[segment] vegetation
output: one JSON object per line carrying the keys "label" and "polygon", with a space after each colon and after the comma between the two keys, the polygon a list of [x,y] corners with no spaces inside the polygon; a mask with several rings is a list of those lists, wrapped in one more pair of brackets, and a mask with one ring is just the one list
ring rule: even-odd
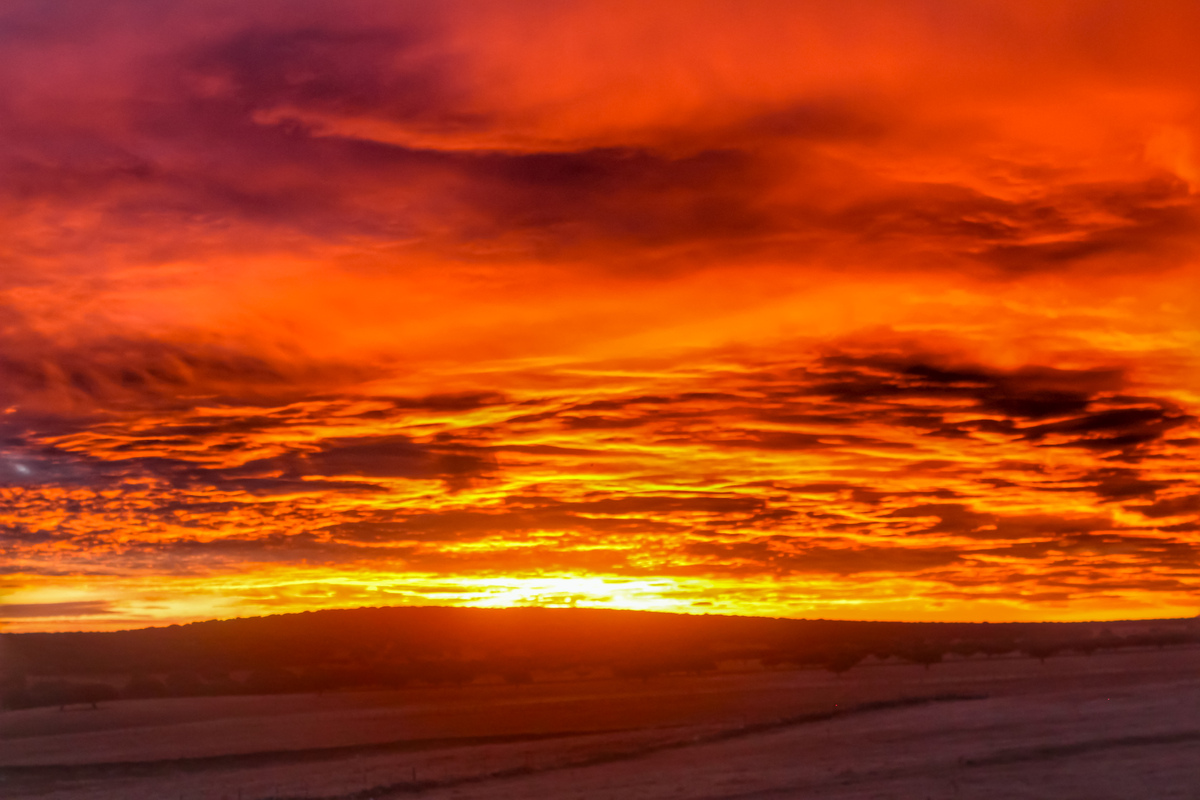
{"label": "vegetation", "polygon": [[705,673],[730,665],[758,664],[768,668],[826,668],[840,675],[867,660],[903,659],[930,668],[947,658],[993,658],[1018,654],[1042,660],[1067,652],[1090,653],[1118,648],[1183,646],[1200,642],[1200,620],[1124,623],[891,623],[680,615],[592,609],[365,608],[221,621],[108,633],[0,634],[6,657],[0,681],[0,705],[8,709],[42,706],[96,706],[111,699],[333,691],[355,688],[397,688],[409,685],[457,685],[483,680],[520,685],[550,674],[607,674],[642,682],[663,675]]}

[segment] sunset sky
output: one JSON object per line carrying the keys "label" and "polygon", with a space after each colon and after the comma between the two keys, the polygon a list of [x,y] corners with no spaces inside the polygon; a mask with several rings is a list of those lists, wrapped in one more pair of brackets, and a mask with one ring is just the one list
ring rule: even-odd
{"label": "sunset sky", "polygon": [[1200,604],[1200,3],[1178,2],[747,0],[323,0],[7,0],[0,9],[0,622],[6,631],[106,629],[332,607],[395,605],[568,605],[846,619],[1057,620],[1194,616]]}

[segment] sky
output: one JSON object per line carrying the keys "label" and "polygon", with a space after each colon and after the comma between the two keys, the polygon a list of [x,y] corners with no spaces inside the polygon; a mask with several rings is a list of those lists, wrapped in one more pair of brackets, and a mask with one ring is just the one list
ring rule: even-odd
{"label": "sky", "polygon": [[1200,609],[1200,6],[1193,2],[749,0],[413,0],[184,0],[8,0],[0,10],[0,623],[6,631],[98,630],[359,605],[567,605],[816,618],[918,620],[1070,620],[1194,616]]}

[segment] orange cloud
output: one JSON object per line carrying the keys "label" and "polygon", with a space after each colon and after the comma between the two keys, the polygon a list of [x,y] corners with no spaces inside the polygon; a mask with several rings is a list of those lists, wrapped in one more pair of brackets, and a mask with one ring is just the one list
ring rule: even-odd
{"label": "orange cloud", "polygon": [[91,627],[359,603],[569,603],[804,616],[1025,619],[1193,613],[1197,548],[1196,175],[1197,10],[1191,4],[883,3],[495,3],[257,3],[251,8],[208,0],[162,8],[138,1],[82,11],[73,4],[18,4],[0,13],[4,241],[0,245],[0,578],[13,628]]}

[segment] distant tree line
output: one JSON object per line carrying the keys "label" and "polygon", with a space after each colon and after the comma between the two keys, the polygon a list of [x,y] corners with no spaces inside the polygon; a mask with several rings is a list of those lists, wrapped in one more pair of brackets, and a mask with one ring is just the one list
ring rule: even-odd
{"label": "distant tree line", "polygon": [[1101,650],[1116,650],[1126,648],[1160,648],[1200,643],[1200,626],[1191,630],[1160,630],[1118,636],[1107,630],[1094,634],[1076,629],[1030,631],[1019,638],[1008,636],[905,640],[893,638],[875,642],[841,643],[816,652],[786,653],[772,653],[771,663],[821,664],[835,673],[844,673],[871,656],[882,661],[892,658],[922,665],[927,669],[948,657],[967,658],[976,657],[1023,656],[1035,658],[1044,663],[1047,658],[1066,653],[1089,655]]}
{"label": "distant tree line", "polygon": [[90,708],[110,699],[338,691],[348,689],[467,684],[484,678],[516,685],[532,682],[536,673],[600,671],[630,680],[710,672],[726,662],[755,662],[770,668],[825,668],[841,675],[868,659],[905,661],[929,668],[947,658],[1022,656],[1044,659],[1069,651],[1087,654],[1120,648],[1176,646],[1200,642],[1200,620],[1164,620],[1162,624],[1014,623],[891,623],[680,615],[593,609],[380,608],[316,612],[109,633],[2,634],[6,660],[0,678],[0,707],[12,709],[46,706]]}

